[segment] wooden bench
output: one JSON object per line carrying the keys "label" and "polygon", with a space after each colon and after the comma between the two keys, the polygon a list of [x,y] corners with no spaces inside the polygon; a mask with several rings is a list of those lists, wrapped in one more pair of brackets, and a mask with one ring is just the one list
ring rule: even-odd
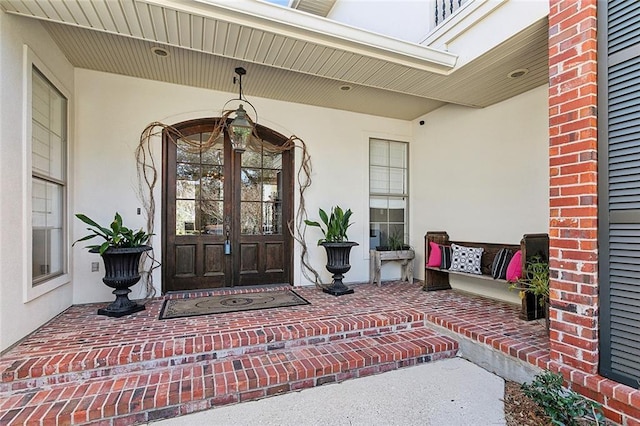
{"label": "wooden bench", "polygon": [[[488,280],[507,287],[511,284],[503,279],[493,279],[491,272],[493,261],[499,250],[503,248],[508,248],[514,251],[522,249],[522,261],[521,268],[524,275],[527,260],[536,255],[540,255],[547,260],[549,255],[549,238],[547,234],[525,234],[519,244],[507,244],[480,242],[451,241],[448,234],[443,231],[427,232],[424,239],[425,243],[425,259],[429,259],[430,250],[429,242],[444,245],[456,244],[461,246],[481,248],[485,249],[481,258],[481,269],[482,275],[473,274],[426,266],[425,260],[425,279],[423,290],[432,291],[451,289],[449,277],[457,274],[484,280]],[[539,305],[534,295],[526,292],[522,302],[522,309],[519,317],[527,321],[544,317],[544,308]]]}
{"label": "wooden bench", "polygon": [[401,281],[406,281],[413,284],[413,269],[414,271],[413,260],[415,257],[415,252],[412,248],[407,250],[383,251],[370,250],[370,284],[376,283],[381,287],[381,268],[382,262],[395,261],[399,261],[401,265]]}

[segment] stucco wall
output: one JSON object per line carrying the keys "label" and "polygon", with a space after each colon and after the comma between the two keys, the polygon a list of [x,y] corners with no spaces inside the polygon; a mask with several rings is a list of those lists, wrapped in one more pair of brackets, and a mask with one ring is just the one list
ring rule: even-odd
{"label": "stucco wall", "polygon": [[[170,124],[199,117],[218,116],[224,103],[237,95],[143,80],[81,69],[76,69],[77,129],[75,184],[76,212],[82,212],[99,221],[108,222],[117,209],[132,226],[142,226],[145,218],[136,215],[136,209],[141,206],[135,192],[137,184],[134,153],[141,132],[149,122],[158,121]],[[316,218],[319,206],[327,209],[336,204],[354,211],[353,224],[348,237],[362,244],[351,253],[352,270],[347,274],[345,282],[368,282],[368,173],[368,141],[371,136],[411,142],[411,122],[249,97],[258,111],[260,123],[287,136],[295,134],[307,143],[313,166],[312,185],[306,196],[306,205],[310,217]],[[108,300],[112,298],[108,288],[101,283],[102,271],[90,273],[90,263],[100,259],[77,245],[74,249],[74,303]],[[317,229],[308,229],[307,236],[311,263],[322,275],[325,282],[330,282],[330,276],[324,269],[326,258],[323,248],[315,246],[320,234]],[[294,261],[294,284],[310,285],[302,276],[298,256]],[[161,258],[160,211],[158,207],[155,243],[157,258]],[[161,158],[160,138],[156,138],[153,143],[157,160]],[[83,225],[75,222],[75,238],[83,235]],[[132,297],[140,297],[143,293],[139,283],[133,290]],[[160,289],[160,274],[155,274],[155,285]],[[155,196],[160,203],[161,193],[159,184]],[[300,165],[300,155],[298,151],[295,166]],[[248,66],[247,85],[252,76]],[[229,69],[229,79],[234,76]]]}
{"label": "stucco wall", "polygon": [[24,121],[25,101],[23,93],[25,77],[31,79],[31,71],[23,73],[23,45],[26,43],[67,91],[73,92],[73,69],[56,45],[51,41],[46,32],[38,22],[15,17],[0,11],[0,182],[1,186],[0,199],[0,350],[5,349],[72,304],[71,284],[67,284],[27,302],[23,298],[25,286],[31,285],[29,276],[30,260],[26,254],[30,227],[30,214],[27,210],[27,201],[24,189],[29,182],[31,173],[25,166],[26,151],[24,132],[26,128]]}
{"label": "stucco wall", "polygon": [[[524,233],[548,233],[549,190],[548,165],[548,130],[547,87],[543,86],[498,104],[482,109],[474,109],[456,106],[446,106],[420,118],[414,124],[414,142],[411,146],[411,244],[420,250],[416,266],[418,276],[424,278],[424,236],[427,231],[446,230],[453,240],[518,244]],[[494,284],[452,277],[452,283],[466,289],[470,286],[492,292],[499,288]],[[501,292],[494,293],[514,302],[518,302],[516,293]]]}
{"label": "stucco wall", "polygon": [[349,25],[389,36],[394,38],[417,43],[421,41],[428,32],[434,10],[434,3],[430,1],[400,0],[388,1],[365,0],[357,1],[337,1],[327,17],[328,18]]}
{"label": "stucco wall", "polygon": [[[411,142],[411,176],[411,243],[419,252],[416,268],[417,276],[422,277],[422,238],[427,230],[446,229],[454,239],[517,243],[525,232],[547,232],[548,216],[548,188],[546,147],[547,123],[545,88],[539,88],[506,102],[481,110],[451,106],[440,109],[424,117],[425,125],[376,117],[261,99],[250,98],[260,113],[260,122],[286,135],[296,134],[307,142],[313,165],[313,184],[307,194],[306,204],[310,216],[316,217],[317,208],[339,204],[355,211],[350,237],[362,244],[351,252],[352,269],[347,275],[347,282],[368,282],[368,137],[380,137]],[[172,123],[188,119],[219,114],[219,108],[233,95],[78,69],[76,73],[77,114],[76,175],[75,194],[77,211],[107,222],[116,209],[136,226],[143,226],[144,218],[134,214],[140,203],[135,194],[136,180],[134,154],[140,132],[151,120]],[[76,281],[74,299],[76,303],[111,299],[109,291],[100,281],[101,273],[90,273],[90,263],[97,258],[76,247],[74,276]],[[329,279],[324,267],[325,253],[315,245],[318,230],[310,229],[307,234],[312,264]],[[302,276],[299,262],[296,256],[294,279],[296,285],[310,284]],[[398,277],[392,265],[383,267],[383,277]],[[158,234],[155,238],[157,256],[161,257]],[[156,155],[160,158],[160,140],[155,140]],[[75,237],[82,235],[82,227],[77,224]],[[142,289],[135,288],[134,297],[142,295]],[[95,132],[108,125],[110,132]],[[155,218],[159,234],[160,215]],[[161,281],[158,274],[155,278],[158,289]],[[155,196],[160,200],[160,187]]]}

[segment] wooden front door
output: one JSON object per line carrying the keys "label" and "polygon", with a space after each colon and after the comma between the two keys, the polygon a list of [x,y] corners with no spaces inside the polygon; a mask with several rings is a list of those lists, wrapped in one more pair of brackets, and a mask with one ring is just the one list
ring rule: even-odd
{"label": "wooden front door", "polygon": [[207,142],[218,119],[188,121],[175,126],[180,132],[183,138],[176,138],[165,132],[164,138],[163,233],[163,292],[278,283],[291,283],[292,259],[292,240],[287,225],[292,216],[293,171],[293,157],[291,151],[281,151],[271,147],[283,145],[287,138],[259,125],[257,129],[259,137],[265,142],[251,146],[242,154],[233,152],[228,134],[223,131],[208,149],[200,149],[201,144]]}

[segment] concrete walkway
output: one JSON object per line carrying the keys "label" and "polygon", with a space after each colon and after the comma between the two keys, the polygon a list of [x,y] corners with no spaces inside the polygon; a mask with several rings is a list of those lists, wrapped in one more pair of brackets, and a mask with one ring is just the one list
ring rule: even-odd
{"label": "concrete walkway", "polygon": [[150,423],[154,426],[203,425],[224,425],[243,426],[264,425],[293,426],[316,425],[330,426],[337,425],[417,425],[448,426],[505,425],[503,400],[505,380],[461,358],[454,358],[388,372],[381,374],[318,387],[250,402],[226,406],[172,419]]}

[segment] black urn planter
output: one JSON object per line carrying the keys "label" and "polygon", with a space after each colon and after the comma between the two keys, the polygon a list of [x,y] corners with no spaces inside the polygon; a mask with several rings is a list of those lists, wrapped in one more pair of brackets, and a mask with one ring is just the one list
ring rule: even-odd
{"label": "black urn planter", "polygon": [[550,301],[548,297],[547,297],[544,302],[545,306],[544,305],[545,311],[545,322],[547,333],[550,331]]}
{"label": "black urn planter", "polygon": [[540,297],[536,297],[534,294],[529,291],[525,291],[521,301],[522,308],[518,318],[528,321],[544,318],[545,316],[545,305],[540,303]]}
{"label": "black urn planter", "polygon": [[343,275],[350,270],[351,266],[349,262],[350,251],[352,247],[359,245],[357,242],[322,242],[321,245],[324,246],[327,254],[327,260],[326,269],[333,274],[333,281],[331,286],[323,289],[323,292],[337,296],[354,293],[354,290],[349,288],[342,283]]}
{"label": "black urn planter", "polygon": [[[129,287],[135,285],[140,279],[139,264],[142,253],[152,249],[152,246],[145,245],[143,246],[128,248],[110,248],[101,255],[105,268],[105,275],[102,281],[108,286],[115,289],[112,293],[116,296],[116,300],[106,307],[98,310],[98,315],[103,315],[111,317],[120,317],[144,310],[146,308],[128,299],[128,295],[131,291]],[[98,254],[98,248],[89,251]]]}

